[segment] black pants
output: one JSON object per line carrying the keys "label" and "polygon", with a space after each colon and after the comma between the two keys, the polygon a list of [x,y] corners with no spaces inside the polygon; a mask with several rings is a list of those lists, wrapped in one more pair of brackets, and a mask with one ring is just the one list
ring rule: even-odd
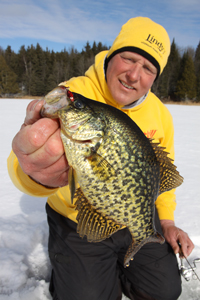
{"label": "black pants", "polygon": [[[129,298],[135,300],[142,300],[146,299],[153,300],[176,300],[179,296],[181,292],[181,281],[176,258],[169,244],[165,243],[162,245],[155,243],[150,243],[143,246],[135,256],[129,267],[123,268],[123,262],[126,251],[131,242],[131,236],[129,232],[126,228],[117,232],[103,242],[93,243],[89,243],[86,238],[80,238],[76,231],[76,223],[65,217],[57,213],[47,204],[46,208],[47,212],[50,232],[49,239],[49,253],[52,266],[52,274],[50,286],[50,291],[54,300],[118,300],[122,298],[122,292]],[[156,229],[161,232],[160,222],[156,213]]]}

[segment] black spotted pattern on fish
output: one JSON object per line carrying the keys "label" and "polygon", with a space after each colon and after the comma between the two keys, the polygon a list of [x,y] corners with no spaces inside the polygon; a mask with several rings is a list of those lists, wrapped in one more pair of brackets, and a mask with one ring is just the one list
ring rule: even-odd
{"label": "black spotted pattern on fish", "polygon": [[[114,107],[85,98],[78,94],[74,93],[74,103],[67,99],[67,105],[53,112],[52,117],[58,116],[61,124],[61,136],[69,166],[73,168],[76,179],[79,185],[74,197],[74,201],[77,211],[78,232],[82,238],[85,234],[89,242],[98,242],[107,238],[118,230],[127,226],[132,236],[132,242],[126,254],[123,266],[127,266],[135,254],[145,243],[152,242],[164,243],[164,239],[156,230],[154,224],[154,217],[155,201],[160,193],[167,191],[180,185],[183,179],[163,148],[149,140],[135,123],[125,114]],[[45,104],[42,112],[43,116],[51,117],[48,111],[45,116]],[[80,110],[76,106],[76,99],[82,103]],[[50,102],[47,94],[46,99],[49,108]]]}

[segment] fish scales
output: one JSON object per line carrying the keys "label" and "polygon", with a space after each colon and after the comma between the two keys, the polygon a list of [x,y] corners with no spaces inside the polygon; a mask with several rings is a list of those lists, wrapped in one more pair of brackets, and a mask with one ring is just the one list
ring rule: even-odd
{"label": "fish scales", "polygon": [[111,106],[88,99],[74,92],[74,101],[70,101],[66,95],[66,103],[63,107],[57,106],[48,99],[48,94],[45,98],[46,102],[41,112],[43,116],[59,118],[61,126],[61,136],[69,165],[73,168],[79,185],[74,196],[74,200],[78,211],[77,219],[78,223],[77,230],[82,238],[85,234],[90,242],[97,242],[105,239],[121,228],[128,227],[133,239],[124,259],[124,266],[127,266],[135,254],[145,243],[152,242],[164,243],[164,238],[155,230],[154,219],[155,201],[160,193],[179,186],[183,180],[163,149],[147,138],[136,124],[126,114]]}

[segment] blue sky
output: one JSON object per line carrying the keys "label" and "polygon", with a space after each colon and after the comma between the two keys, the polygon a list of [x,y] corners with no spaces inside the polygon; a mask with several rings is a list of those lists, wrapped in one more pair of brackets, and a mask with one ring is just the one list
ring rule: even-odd
{"label": "blue sky", "polygon": [[170,37],[171,41],[175,38],[175,42],[179,47],[184,48],[190,46],[196,48],[200,40],[200,0],[100,0],[19,0],[0,0],[0,46],[5,50],[8,45],[17,53],[22,45],[29,46],[33,43],[34,47],[38,42],[42,48],[56,51],[60,51],[64,49],[68,50],[73,46],[80,52],[83,48],[88,40],[92,46],[93,41],[100,42],[110,47],[123,24],[132,17],[141,16],[149,17],[154,21],[165,27]]}

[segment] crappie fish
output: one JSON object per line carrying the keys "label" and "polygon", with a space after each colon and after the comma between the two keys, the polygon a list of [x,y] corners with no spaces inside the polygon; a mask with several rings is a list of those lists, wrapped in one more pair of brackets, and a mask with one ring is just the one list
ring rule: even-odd
{"label": "crappie fish", "polygon": [[[74,199],[77,212],[77,231],[81,237],[87,236],[88,241],[93,242],[101,241],[109,237],[115,232],[124,227],[128,228],[132,236],[132,242],[128,249],[124,259],[124,267],[128,266],[130,261],[143,245],[150,242],[164,243],[164,237],[156,231],[154,224],[155,201],[159,194],[177,187],[184,181],[172,161],[162,147],[148,139],[134,121],[121,111],[111,106],[88,99],[79,94],[71,93],[67,88],[60,86],[47,95],[41,113],[42,117],[59,118],[61,127],[61,136],[64,146],[67,159],[71,170],[69,174],[69,185],[71,190],[72,200]],[[79,187],[75,188],[77,180]]]}

